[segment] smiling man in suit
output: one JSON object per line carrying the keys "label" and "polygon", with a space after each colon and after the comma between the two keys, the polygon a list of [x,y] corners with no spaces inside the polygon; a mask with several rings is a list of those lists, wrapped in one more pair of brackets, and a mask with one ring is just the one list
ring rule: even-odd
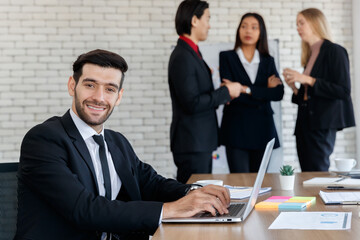
{"label": "smiling man in suit", "polygon": [[111,114],[115,106],[119,105],[124,91],[122,85],[127,67],[125,60],[117,54],[103,50],[96,50],[80,55],[73,65],[73,73],[68,82],[68,92],[73,99],[71,109],[61,117],[53,117],[34,127],[26,134],[22,143],[18,179],[18,214],[16,239],[50,239],[54,240],[107,239],[148,239],[149,234],[153,234],[163,218],[180,217],[188,217],[203,211],[209,211],[214,215],[216,210],[221,213],[228,213],[229,193],[225,188],[218,186],[208,186],[193,191],[190,185],[182,184],[172,179],[167,179],[157,174],[151,166],[139,160],[128,141],[122,134],[104,128],[104,124]]}
{"label": "smiling man in suit", "polygon": [[211,173],[212,169],[212,152],[219,146],[218,135],[218,125],[216,113],[216,109],[219,105],[224,104],[239,96],[241,91],[241,85],[236,82],[228,82],[224,84],[219,88],[215,90],[213,86],[211,72],[209,68],[203,59],[198,47],[198,42],[206,40],[210,26],[209,22],[210,18],[209,5],[207,2],[198,0],[185,0],[179,5],[175,19],[176,30],[179,36],[178,43],[170,57],[168,69],[168,80],[172,103],[173,116],[170,131],[171,150],[173,154],[174,161],[177,167],[177,180],[181,182],[185,183],[193,173]]}

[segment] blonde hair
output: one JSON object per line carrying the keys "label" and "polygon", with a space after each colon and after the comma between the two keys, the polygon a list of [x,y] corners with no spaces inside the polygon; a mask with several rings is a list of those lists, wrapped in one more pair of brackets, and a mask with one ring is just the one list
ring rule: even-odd
{"label": "blonde hair", "polygon": [[[321,39],[325,39],[331,41],[332,41],[331,34],[328,22],[325,16],[319,9],[313,8],[309,8],[303,10],[298,13],[298,15],[301,14],[306,20],[309,24],[314,33],[320,37]],[[311,52],[310,51],[310,45],[302,40],[301,64],[302,66],[306,65],[310,57]]]}

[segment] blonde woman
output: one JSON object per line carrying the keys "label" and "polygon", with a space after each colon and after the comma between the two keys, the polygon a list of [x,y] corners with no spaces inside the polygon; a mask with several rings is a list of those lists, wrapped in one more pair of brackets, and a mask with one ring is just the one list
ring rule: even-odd
{"label": "blonde woman", "polygon": [[[293,90],[292,102],[298,105],[298,112],[295,130],[297,149],[300,164],[302,171],[328,171],[329,165],[329,156],[333,152],[336,136],[336,132],[345,128],[355,126],[353,107],[350,94],[351,90],[349,67],[349,59],[346,49],[337,44],[333,43],[331,39],[327,21],[324,15],[320,10],[313,8],[309,8],[298,13],[296,22],[297,26],[297,30],[302,41],[302,46],[301,63],[304,68],[304,72],[300,73],[294,70],[289,69],[285,69],[283,73],[286,82]],[[301,84],[299,90],[295,85],[295,81]]]}

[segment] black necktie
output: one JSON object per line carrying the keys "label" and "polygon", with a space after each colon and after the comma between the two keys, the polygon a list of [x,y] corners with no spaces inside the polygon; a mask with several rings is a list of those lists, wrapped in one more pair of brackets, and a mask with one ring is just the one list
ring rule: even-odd
{"label": "black necktie", "polygon": [[103,175],[105,191],[105,197],[110,200],[111,200],[111,183],[109,169],[106,155],[105,148],[104,140],[102,135],[93,135],[93,138],[95,141],[99,146],[99,153],[100,159]]}

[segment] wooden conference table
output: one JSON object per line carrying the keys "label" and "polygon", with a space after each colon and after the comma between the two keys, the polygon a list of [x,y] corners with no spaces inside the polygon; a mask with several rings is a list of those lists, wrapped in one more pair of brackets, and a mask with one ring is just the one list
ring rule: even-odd
{"label": "wooden conference table", "polygon": [[[316,203],[305,211],[341,211],[352,212],[351,230],[269,230],[268,228],[280,213],[276,210],[253,210],[245,221],[241,223],[234,223],[188,224],[177,224],[169,223],[160,225],[153,237],[152,240],[166,239],[177,240],[202,239],[206,240],[219,239],[225,240],[236,239],[247,239],[266,240],[270,239],[283,240],[292,240],[299,239],[303,240],[318,239],[333,239],[335,240],[360,239],[360,207],[356,205],[329,205],[325,206],[319,195],[319,191],[325,188],[320,187],[303,187],[302,182],[313,177],[321,177],[336,176],[333,173],[319,172],[296,173],[295,186],[294,191],[280,191],[278,174],[266,174],[263,182],[262,187],[272,186],[272,192],[258,197],[258,202],[266,199],[271,196],[316,196]],[[199,174],[193,175],[189,180],[189,184],[198,180],[211,179],[218,179],[223,180],[225,184],[237,186],[253,186],[257,174],[251,173],[245,174]]]}

